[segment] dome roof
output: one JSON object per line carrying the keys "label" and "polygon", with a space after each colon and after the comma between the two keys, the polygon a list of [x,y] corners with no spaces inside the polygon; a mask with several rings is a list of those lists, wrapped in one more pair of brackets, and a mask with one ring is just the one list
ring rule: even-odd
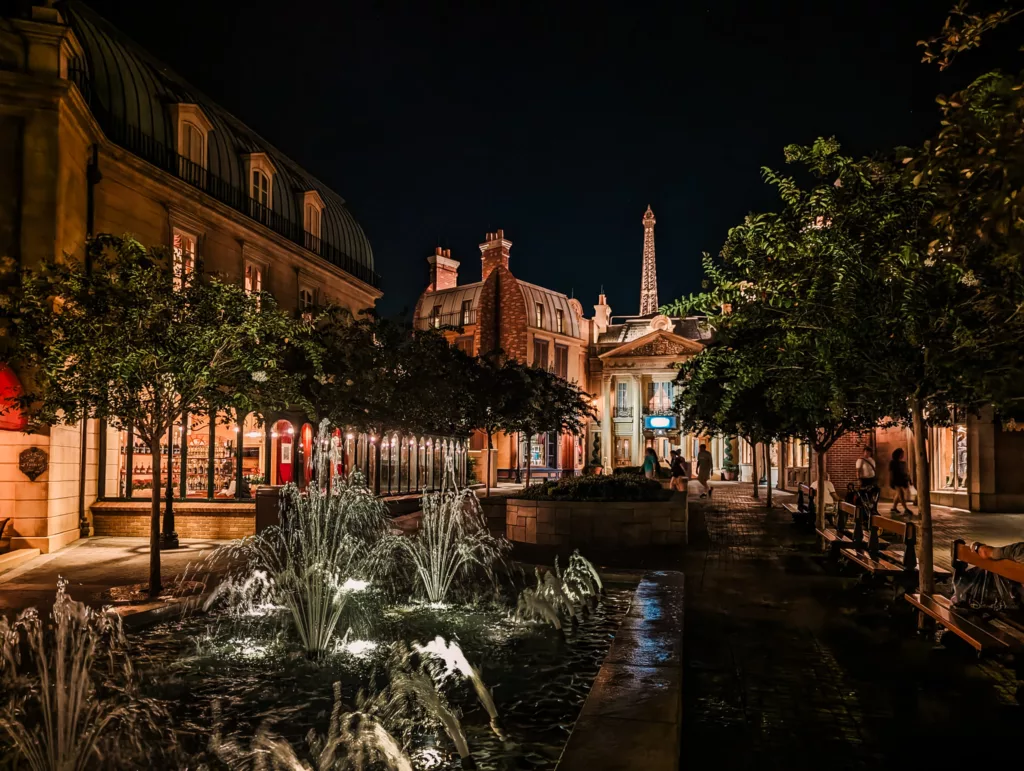
{"label": "dome roof", "polygon": [[194,104],[200,107],[212,125],[207,141],[207,168],[202,187],[217,198],[245,213],[248,202],[244,155],[264,152],[276,169],[271,213],[263,223],[307,248],[311,243],[304,233],[301,205],[303,192],[316,191],[326,206],[321,219],[321,244],[313,243],[315,253],[370,284],[378,286],[371,246],[362,229],[347,209],[343,199],[252,130],[126,37],[83,3],[71,0],[65,6],[68,21],[84,50],[84,61],[78,64],[74,76],[93,112],[110,139],[159,166],[175,172],[176,129],[169,107],[174,104]]}

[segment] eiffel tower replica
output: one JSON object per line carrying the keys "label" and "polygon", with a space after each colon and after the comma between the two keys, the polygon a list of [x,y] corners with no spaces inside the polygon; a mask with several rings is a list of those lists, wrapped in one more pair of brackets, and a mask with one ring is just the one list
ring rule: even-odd
{"label": "eiffel tower replica", "polygon": [[639,315],[644,316],[657,314],[659,309],[657,287],[654,234],[655,217],[649,205],[643,217],[644,237],[640,306]]}

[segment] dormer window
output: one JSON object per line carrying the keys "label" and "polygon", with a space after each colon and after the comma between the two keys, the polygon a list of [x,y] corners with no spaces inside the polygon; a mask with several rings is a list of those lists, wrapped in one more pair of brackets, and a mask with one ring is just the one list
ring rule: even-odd
{"label": "dormer window", "polygon": [[205,173],[208,166],[208,136],[213,126],[199,106],[194,104],[180,103],[170,105],[171,116],[176,130],[176,148],[178,155],[179,176],[188,182],[200,186],[205,186]]}
{"label": "dormer window", "polygon": [[321,240],[323,236],[323,220],[325,205],[320,195],[314,190],[307,190],[302,195],[303,222],[305,234],[305,245],[307,249],[316,253],[320,253]]}
{"label": "dormer window", "polygon": [[535,326],[538,328],[544,328],[544,307],[542,303],[536,303],[535,308]]}
{"label": "dormer window", "polygon": [[273,209],[274,179],[276,168],[265,153],[259,152],[245,156],[245,162],[250,200],[250,213],[253,218],[263,222],[267,221]]}
{"label": "dormer window", "polygon": [[564,334],[564,315],[563,310],[557,308],[556,313],[556,331],[560,334]]}

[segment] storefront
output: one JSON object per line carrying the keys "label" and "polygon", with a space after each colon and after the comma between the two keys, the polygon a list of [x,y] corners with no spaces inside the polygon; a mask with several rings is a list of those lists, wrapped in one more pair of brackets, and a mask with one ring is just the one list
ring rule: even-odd
{"label": "storefront", "polygon": [[954,423],[949,426],[933,427],[929,429],[929,445],[931,465],[931,481],[934,499],[937,504],[964,508],[968,508],[968,437],[966,421],[958,422],[964,417],[954,410]]}

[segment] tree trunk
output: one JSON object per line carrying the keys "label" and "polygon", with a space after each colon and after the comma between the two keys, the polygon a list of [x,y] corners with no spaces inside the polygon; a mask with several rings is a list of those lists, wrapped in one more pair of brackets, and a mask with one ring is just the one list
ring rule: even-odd
{"label": "tree trunk", "polygon": [[159,595],[162,589],[161,582],[160,553],[160,480],[161,466],[160,457],[159,434],[154,430],[150,445],[150,450],[152,459],[151,510],[149,595],[154,598]]}
{"label": "tree trunk", "polygon": [[527,433],[526,472],[526,477],[525,486],[529,487],[531,483],[532,452],[532,433]]}
{"label": "tree trunk", "polygon": [[[161,549],[176,549],[179,545],[175,527],[173,506],[174,492],[173,469],[174,465],[173,456],[174,439],[173,434],[175,416],[171,413],[169,417],[168,438],[168,475],[162,534],[160,540]],[[182,466],[179,470],[183,475],[185,471]],[[180,440],[184,443],[184,434]]]}
{"label": "tree trunk", "polygon": [[764,453],[765,459],[764,461],[766,473],[766,505],[768,509],[772,509],[772,488],[771,471],[770,448],[770,442],[766,442],[764,445]]}
{"label": "tree trunk", "polygon": [[826,453],[815,448],[817,464],[817,490],[816,494],[817,516],[817,528],[824,531],[825,525],[825,483]]}
{"label": "tree trunk", "polygon": [[913,437],[915,456],[915,481],[918,492],[918,504],[920,523],[918,560],[919,564],[920,589],[922,593],[930,594],[934,592],[932,515],[930,504],[930,476],[929,461],[926,449],[926,431],[923,412],[924,406],[922,398],[916,397],[912,400]]}
{"label": "tree trunk", "polygon": [[752,472],[753,488],[753,499],[759,499],[759,478],[758,469],[757,448],[757,444],[751,437],[748,441],[751,446]]}
{"label": "tree trunk", "polygon": [[490,497],[491,486],[490,484],[491,466],[492,444],[492,433],[489,429],[486,433],[487,437],[486,452],[487,455],[485,467],[486,471],[485,490],[485,497]]}
{"label": "tree trunk", "polygon": [[379,497],[381,489],[381,445],[384,440],[384,435],[382,433],[379,441],[375,443],[374,457],[375,461],[375,478],[373,483],[374,495]]}

